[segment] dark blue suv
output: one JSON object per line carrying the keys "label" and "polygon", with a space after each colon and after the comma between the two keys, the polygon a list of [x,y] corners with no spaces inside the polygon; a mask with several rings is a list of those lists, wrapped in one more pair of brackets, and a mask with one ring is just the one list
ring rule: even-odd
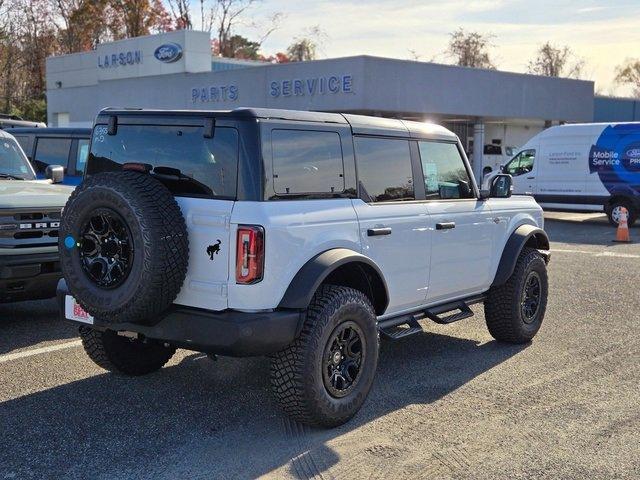
{"label": "dark blue suv", "polygon": [[76,186],[81,182],[89,150],[91,128],[13,128],[11,132],[20,144],[33,166],[38,178],[46,178],[45,173],[47,165],[62,165],[65,173],[63,184]]}

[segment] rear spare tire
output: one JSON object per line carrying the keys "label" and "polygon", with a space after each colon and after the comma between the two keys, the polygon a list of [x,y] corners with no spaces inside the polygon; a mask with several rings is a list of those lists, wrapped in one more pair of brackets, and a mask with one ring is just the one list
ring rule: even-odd
{"label": "rear spare tire", "polygon": [[185,221],[172,193],[161,183],[149,175],[130,171],[101,173],[85,178],[72,194],[64,208],[61,222],[59,244],[62,270],[70,292],[87,312],[106,323],[125,322],[146,323],[168,308],[176,297],[185,279],[188,263],[188,239]]}

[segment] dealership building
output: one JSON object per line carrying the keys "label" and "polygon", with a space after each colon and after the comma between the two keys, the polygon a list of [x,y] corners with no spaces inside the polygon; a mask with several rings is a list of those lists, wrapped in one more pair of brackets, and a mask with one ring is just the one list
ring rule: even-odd
{"label": "dealership building", "polygon": [[106,107],[216,110],[248,106],[353,113],[440,123],[457,133],[473,158],[480,158],[488,145],[520,146],[546,126],[567,122],[591,122],[594,117],[594,84],[590,81],[555,78],[368,56],[361,56],[281,64],[223,59],[211,55],[209,32],[178,31],[101,44],[93,51],[48,58],[46,63],[48,126],[90,126],[99,110]]}

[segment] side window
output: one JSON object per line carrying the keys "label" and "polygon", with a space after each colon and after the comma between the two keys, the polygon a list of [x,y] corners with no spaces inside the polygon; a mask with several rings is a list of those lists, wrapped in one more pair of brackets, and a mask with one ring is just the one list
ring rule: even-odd
{"label": "side window", "polygon": [[525,174],[531,172],[533,169],[535,158],[535,150],[526,150],[521,152],[508,163],[505,168],[504,172],[510,174],[513,176],[517,176]]}
{"label": "side window", "polygon": [[415,200],[409,141],[400,139],[386,139],[370,137],[354,137],[354,144],[359,183],[360,195],[364,200],[374,202]]}
{"label": "side window", "polygon": [[273,167],[273,186],[276,194],[284,194],[342,193],[345,188],[342,149],[340,137],[337,132],[275,129],[271,132]]}
{"label": "side window", "polygon": [[419,147],[422,169],[424,174],[426,194],[426,199],[447,199],[474,198],[470,178],[459,150],[457,144],[431,141],[419,141]]}
{"label": "side window", "polygon": [[79,139],[78,141],[76,157],[75,162],[76,174],[80,175],[84,173],[89,151],[89,146],[90,142],[89,139]]}
{"label": "side window", "polygon": [[67,169],[69,154],[71,143],[71,139],[57,138],[38,138],[36,146],[36,150],[34,160],[34,166],[37,173],[44,173],[47,166],[50,165],[60,165]]}

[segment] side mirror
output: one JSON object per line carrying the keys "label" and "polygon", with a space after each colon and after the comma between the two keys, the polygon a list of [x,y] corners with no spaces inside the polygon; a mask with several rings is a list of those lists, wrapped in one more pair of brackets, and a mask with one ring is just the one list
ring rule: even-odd
{"label": "side mirror", "polygon": [[482,199],[491,198],[509,198],[512,193],[512,179],[511,175],[498,173],[487,177],[483,183],[483,187],[481,190],[480,195]]}
{"label": "side mirror", "polygon": [[460,198],[467,198],[472,197],[472,192],[469,183],[463,180],[458,180],[459,186],[459,194]]}
{"label": "side mirror", "polygon": [[49,165],[46,167],[45,174],[46,178],[51,180],[53,184],[62,182],[64,178],[64,168],[59,165]]}
{"label": "side mirror", "polygon": [[505,169],[505,165],[504,164],[500,164],[498,170],[503,173],[504,173]]}

